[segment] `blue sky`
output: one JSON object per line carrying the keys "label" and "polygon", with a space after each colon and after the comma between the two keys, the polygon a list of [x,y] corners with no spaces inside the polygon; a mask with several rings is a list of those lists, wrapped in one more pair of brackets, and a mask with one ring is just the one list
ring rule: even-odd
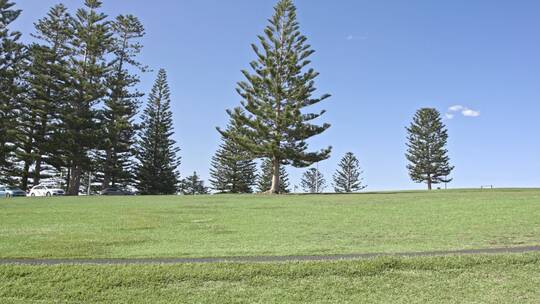
{"label": "blue sky", "polygon": [[[477,187],[484,185],[523,187],[540,186],[540,32],[540,1],[418,1],[296,0],[302,30],[317,53],[313,57],[313,66],[322,74],[317,82],[320,93],[329,93],[334,96],[319,107],[329,110],[323,120],[334,125],[326,133],[310,141],[314,150],[331,144],[334,148],[332,158],[319,165],[329,184],[339,158],[348,150],[357,154],[365,171],[365,178],[370,190],[415,189],[425,187],[410,181],[405,166],[405,128],[419,107],[434,107],[454,118],[445,120],[449,130],[449,150],[455,170],[451,187]],[[236,106],[240,100],[235,91],[236,82],[242,79],[241,71],[255,57],[249,46],[263,30],[275,2],[270,0],[139,0],[121,1],[105,0],[104,9],[111,16],[130,13],[137,15],[148,29],[141,60],[156,70],[162,67],[167,69],[173,94],[176,139],[182,149],[182,176],[197,170],[207,179],[210,160],[219,143],[219,136],[214,127],[227,124],[225,109]],[[43,0],[18,0],[17,5],[25,11],[15,25],[29,40],[33,22],[45,15],[50,6],[61,1]],[[155,72],[143,76],[140,89],[147,93],[155,77]],[[298,184],[302,169],[289,169],[293,183]],[[73,9],[81,5],[83,0],[63,0],[64,4]]]}

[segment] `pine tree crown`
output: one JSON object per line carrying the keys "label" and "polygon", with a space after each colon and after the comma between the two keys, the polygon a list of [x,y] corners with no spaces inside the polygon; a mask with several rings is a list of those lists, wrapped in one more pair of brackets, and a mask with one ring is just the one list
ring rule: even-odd
{"label": "pine tree crown", "polygon": [[323,192],[323,191],[326,186],[326,181],[322,173],[316,168],[310,168],[302,175],[301,185],[304,191],[311,193],[319,193]]}
{"label": "pine tree crown", "polygon": [[348,193],[360,191],[366,188],[367,186],[362,184],[363,180],[360,176],[364,173],[360,168],[360,162],[352,152],[347,152],[340,162],[338,170],[336,172],[333,177],[334,183],[334,188],[337,193]]}
{"label": "pine tree crown", "polygon": [[448,177],[455,168],[449,164],[450,160],[446,147],[448,138],[448,132],[442,121],[441,116],[439,111],[433,108],[423,108],[417,111],[410,126],[406,128],[408,135],[407,151],[406,157],[409,162],[408,169],[412,180],[419,183],[424,182],[431,184],[445,183],[453,180]]}
{"label": "pine tree crown", "polygon": [[147,106],[142,115],[142,129],[139,134],[137,158],[139,162],[137,169],[137,175],[140,189],[143,194],[172,194],[176,192],[179,181],[178,167],[180,166],[180,158],[177,154],[181,150],[176,146],[176,142],[171,138],[174,133],[172,127],[172,113],[170,109],[170,92],[167,80],[166,70],[161,69],[158,74],[156,81],[149,96]]}
{"label": "pine tree crown", "polygon": [[[210,182],[214,190],[220,193],[253,193],[252,187],[255,185],[256,177],[256,164],[253,160],[249,152],[244,149],[232,140],[222,137],[222,142],[216,153],[212,158],[210,174],[211,177]],[[239,127],[235,121],[230,121],[227,130],[235,129]]]}
{"label": "pine tree crown", "polygon": [[327,99],[331,95],[325,94],[317,98],[312,96],[315,90],[315,79],[319,74],[307,66],[311,63],[308,58],[314,52],[306,42],[307,38],[300,33],[299,25],[296,19],[296,8],[291,0],[280,0],[274,8],[274,14],[265,30],[263,35],[258,36],[260,47],[253,43],[252,48],[256,55],[257,60],[250,62],[251,72],[244,70],[242,72],[246,80],[238,83],[237,93],[242,97],[241,106],[227,112],[233,120],[237,121],[242,127],[234,132],[218,129],[223,136],[233,140],[252,153],[255,157],[276,159],[286,165],[291,164],[297,167],[307,167],[314,163],[329,158],[331,147],[315,152],[308,152],[307,139],[322,133],[331,126],[326,123],[320,126],[312,123],[326,112],[312,113],[303,113],[303,109]]}

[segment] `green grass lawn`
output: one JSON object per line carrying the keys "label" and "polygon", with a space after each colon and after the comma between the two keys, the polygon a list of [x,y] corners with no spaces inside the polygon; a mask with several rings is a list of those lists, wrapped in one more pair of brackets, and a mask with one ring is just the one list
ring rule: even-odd
{"label": "green grass lawn", "polygon": [[483,256],[420,258],[382,258],[361,261],[259,264],[198,264],[142,266],[0,266],[0,303],[230,303],[449,303],[540,303],[540,254],[535,254],[509,256]]}
{"label": "green grass lawn", "polygon": [[540,190],[509,190],[477,191],[469,190],[359,194],[355,195],[285,196],[274,197],[258,195],[235,196],[165,197],[113,197],[45,198],[0,200],[0,258],[121,258],[144,257],[199,257],[312,254],[316,255],[350,253],[424,251],[534,245],[540,245]]}

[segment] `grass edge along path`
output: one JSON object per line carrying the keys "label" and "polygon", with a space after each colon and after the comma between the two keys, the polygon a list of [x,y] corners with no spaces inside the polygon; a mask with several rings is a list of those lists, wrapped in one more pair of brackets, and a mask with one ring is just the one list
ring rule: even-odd
{"label": "grass edge along path", "polygon": [[257,263],[280,262],[324,261],[336,261],[366,259],[381,257],[419,257],[444,256],[490,254],[518,254],[534,252],[540,252],[540,246],[528,246],[526,247],[516,247],[494,248],[464,250],[448,251],[413,252],[399,253],[394,254],[380,253],[353,254],[343,255],[279,256],[262,256],[240,257],[208,258],[159,258],[137,259],[0,259],[0,265],[8,265],[12,264],[25,265],[119,265],[156,264],[190,264],[195,263],[199,264],[208,263]]}

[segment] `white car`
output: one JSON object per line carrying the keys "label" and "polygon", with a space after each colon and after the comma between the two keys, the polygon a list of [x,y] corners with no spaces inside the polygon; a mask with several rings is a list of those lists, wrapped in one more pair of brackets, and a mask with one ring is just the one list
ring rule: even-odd
{"label": "white car", "polygon": [[55,196],[61,196],[65,195],[65,194],[64,190],[52,187],[53,186],[45,185],[37,185],[30,190],[30,194],[28,194],[32,197],[41,196],[48,196],[46,197]]}

